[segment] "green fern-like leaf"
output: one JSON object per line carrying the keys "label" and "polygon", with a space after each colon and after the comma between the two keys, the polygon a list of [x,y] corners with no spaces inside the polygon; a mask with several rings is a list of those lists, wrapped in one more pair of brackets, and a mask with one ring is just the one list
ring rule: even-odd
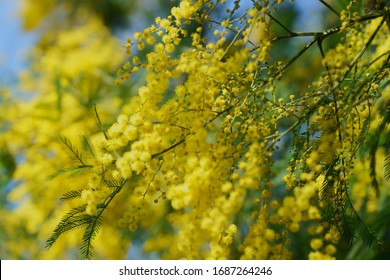
{"label": "green fern-like leaf", "polygon": [[371,185],[374,189],[378,197],[379,193],[379,184],[377,180],[376,169],[376,149],[379,147],[376,145],[370,153],[369,168],[369,172],[371,180]]}
{"label": "green fern-like leaf", "polygon": [[69,176],[72,177],[76,176],[94,167],[90,165],[84,165],[82,166],[73,167],[61,169],[52,174],[47,177],[47,180],[52,180],[59,176],[60,176],[66,173],[70,173]]}
{"label": "green fern-like leaf", "polygon": [[108,187],[112,188],[116,188],[120,187],[121,184],[119,184],[121,183],[115,180],[104,180],[104,181],[107,185]]}
{"label": "green fern-like leaf", "polygon": [[353,206],[350,199],[347,186],[344,182],[338,180],[340,172],[335,169],[335,164],[328,166],[324,181],[321,190],[321,200],[324,205],[321,211],[322,220],[327,222],[336,227],[339,231],[343,240],[349,244],[351,244],[355,242],[358,237],[365,244],[375,251],[378,251],[382,243],[375,233],[363,221]]}
{"label": "green fern-like leaf", "polygon": [[339,176],[339,172],[335,168],[335,164],[331,164],[326,167],[326,169],[325,178],[321,187],[320,192],[321,202],[324,202],[325,206],[328,207],[332,206],[335,202],[336,204],[337,198],[335,201],[334,192],[335,194],[334,189],[336,185],[336,180]]}
{"label": "green fern-like leaf", "polygon": [[93,158],[95,157],[94,148],[92,145],[93,144],[89,142],[86,136],[82,135],[84,136],[79,137],[81,138],[81,143],[83,151],[89,156]]}
{"label": "green fern-like leaf", "polygon": [[292,155],[289,161],[289,165],[292,173],[293,172],[294,172],[296,167],[296,163],[301,157],[302,151],[304,150],[304,146],[306,137],[301,135],[297,135],[293,136],[293,142],[292,146],[294,147],[292,154]]}
{"label": "green fern-like leaf", "polygon": [[73,160],[78,161],[83,166],[85,166],[86,165],[83,160],[82,155],[74,146],[70,141],[69,139],[64,136],[61,136],[60,138],[67,148],[66,150],[69,152],[69,157]]}
{"label": "green fern-like leaf", "polygon": [[341,208],[337,213],[338,220],[336,223],[336,225],[340,232],[342,238],[346,243],[351,244],[356,240],[354,224],[350,217],[349,217],[345,211],[345,208]]}
{"label": "green fern-like leaf", "polygon": [[76,191],[71,191],[65,193],[65,195],[64,193],[60,199],[62,201],[70,200],[72,199],[81,197],[81,195],[83,191],[84,190],[78,190]]}
{"label": "green fern-like leaf", "polygon": [[81,226],[86,225],[90,222],[92,216],[84,214],[87,204],[85,204],[81,205],[81,206],[74,208],[66,214],[63,217],[60,222],[56,227],[53,232],[51,236],[46,242],[46,248],[50,248],[59,237],[64,233],[72,229],[74,229]]}
{"label": "green fern-like leaf", "polygon": [[379,195],[379,185],[377,180],[376,161],[376,154],[379,147],[379,139],[380,131],[378,131],[371,136],[370,146],[369,153],[369,173],[371,180],[371,184],[375,191],[376,191],[377,195]]}
{"label": "green fern-like leaf", "polygon": [[48,180],[52,180],[59,176],[60,176],[68,172],[75,170],[75,168],[73,167],[69,168],[66,168],[58,170],[54,173],[48,176],[47,179]]}
{"label": "green fern-like leaf", "polygon": [[[388,129],[384,137],[385,140],[383,145],[385,150],[384,170],[384,177],[386,181],[389,181],[390,179],[390,132]],[[390,105],[388,109],[387,107],[387,115],[385,119],[385,120],[388,124],[390,117]]]}
{"label": "green fern-like leaf", "polygon": [[386,169],[386,161],[388,164],[388,156],[387,156],[389,149],[390,144],[388,139],[390,135],[384,131],[386,127],[390,121],[390,110],[385,110],[385,114],[379,125],[373,134],[370,138],[370,147],[369,151],[370,163],[369,167],[370,169],[370,174],[372,185],[379,195],[379,184],[377,180],[376,161],[376,154],[380,147],[380,141],[382,137],[381,136],[385,137],[385,141],[383,145],[385,149],[385,160],[384,164],[385,170],[385,178],[389,178],[390,174],[389,173],[389,168]]}
{"label": "green fern-like leaf", "polygon": [[[386,181],[389,181],[390,179],[390,149],[389,147],[386,151],[385,155],[384,168],[384,177]],[[390,139],[390,135],[388,135],[389,138],[387,139]],[[388,140],[389,141],[390,143],[390,140]]]}
{"label": "green fern-like leaf", "polygon": [[97,234],[100,229],[102,222],[102,220],[100,214],[96,214],[98,215],[93,216],[93,220],[89,223],[83,235],[82,241],[79,252],[80,254],[80,258],[83,259],[92,259],[93,253],[93,249],[92,242],[95,238]]}
{"label": "green fern-like leaf", "polygon": [[[329,222],[338,229],[343,240],[349,244],[351,244],[355,242],[357,238],[361,239],[367,246],[377,252],[381,246],[382,242],[375,233],[364,222],[351,203],[347,189],[345,189],[344,195],[338,197],[333,195],[333,199],[323,199],[325,205],[321,211],[322,219],[325,221]],[[337,180],[333,180],[334,176],[329,176],[330,180],[325,180],[322,190],[322,195],[326,196],[334,193],[334,187],[339,188],[344,188],[348,187],[342,184],[338,185]],[[332,184],[336,184],[337,185],[332,187]],[[334,171],[330,170],[328,171],[332,172]]]}
{"label": "green fern-like leaf", "polygon": [[73,172],[70,173],[69,176],[72,177],[76,176],[94,167],[90,165],[86,165],[84,166],[79,166],[74,169]]}
{"label": "green fern-like leaf", "polygon": [[354,228],[354,232],[356,233],[358,237],[362,239],[363,243],[365,244],[376,252],[378,252],[383,243],[382,241],[373,230],[372,231],[368,225],[363,221],[358,213],[353,206],[348,195],[346,202],[345,212],[347,212],[348,211],[351,222],[352,225],[353,223]]}

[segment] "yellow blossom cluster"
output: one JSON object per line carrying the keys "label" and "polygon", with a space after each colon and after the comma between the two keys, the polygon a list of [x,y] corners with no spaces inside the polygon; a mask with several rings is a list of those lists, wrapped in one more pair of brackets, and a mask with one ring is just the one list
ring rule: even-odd
{"label": "yellow blossom cluster", "polygon": [[[366,108],[363,102],[353,95],[353,85],[339,86],[354,66],[372,32],[383,32],[378,29],[370,30],[377,22],[370,23],[364,33],[359,31],[360,26],[348,29],[343,43],[326,53],[323,62],[326,72],[300,100],[293,97],[286,104],[281,97],[278,103],[269,98],[269,93],[274,91],[273,78],[259,80],[261,65],[268,63],[272,37],[265,19],[271,4],[264,0],[260,9],[248,9],[243,17],[247,22],[235,26],[228,16],[211,35],[204,36],[204,27],[196,27],[190,34],[186,28],[191,21],[206,22],[210,20],[209,15],[197,11],[216,8],[212,2],[182,0],[167,18],[157,18],[154,24],[127,40],[127,54],[133,54],[132,46],[143,52],[147,45],[152,46],[143,58],[135,56],[123,65],[116,83],[127,80],[140,71],[146,71],[144,84],[139,87],[137,95],[123,109],[116,122],[108,130],[102,145],[106,152],[99,160],[117,181],[127,181],[127,209],[118,222],[133,231],[150,226],[148,219],[158,216],[172,227],[172,232],[161,230],[151,237],[145,246],[147,251],[158,250],[163,258],[196,259],[208,258],[217,259],[229,258],[237,231],[235,219],[247,202],[246,197],[252,191],[259,193],[260,211],[254,213],[254,222],[239,248],[243,259],[284,259],[293,257],[289,247],[292,241],[291,236],[305,230],[311,241],[307,245],[308,259],[334,259],[339,232],[328,223],[341,221],[331,217],[323,224],[321,214],[325,211],[343,211],[344,202],[334,208],[329,208],[334,198],[346,202],[348,181],[346,169],[353,165],[353,159],[359,143],[350,138],[363,133],[362,119]],[[308,108],[302,117],[308,120],[306,141],[300,140],[302,159],[296,159],[295,168],[289,168],[284,182],[293,193],[284,197],[280,203],[274,199],[272,177],[272,156],[276,142],[279,138],[275,124],[280,119],[298,111],[301,102]],[[87,213],[105,198],[100,189],[97,197],[91,189],[81,195],[88,203]],[[176,55],[174,50],[190,36],[191,46]],[[250,35],[258,24],[263,24],[261,38],[255,40]],[[371,72],[379,71],[380,62],[370,67]],[[227,42],[228,34],[234,34],[234,40]],[[346,17],[344,26],[350,25],[350,17]],[[349,114],[352,108],[361,113]],[[344,122],[352,124],[344,128]]]}
{"label": "yellow blossom cluster", "polygon": [[[60,169],[70,168],[76,162],[69,158],[69,151],[64,150],[64,144],[59,140],[68,138],[78,143],[81,135],[92,135],[98,132],[98,128],[92,105],[96,103],[101,117],[106,118],[118,111],[119,99],[105,96],[107,91],[117,93],[118,89],[114,88],[109,73],[115,71],[123,57],[119,43],[109,32],[100,19],[84,10],[73,15],[78,26],[65,24],[59,28],[49,29],[40,43],[33,51],[34,55],[31,64],[32,70],[24,71],[20,78],[20,86],[29,93],[24,96],[13,96],[7,104],[1,104],[1,113],[10,112],[2,117],[2,122],[11,124],[0,136],[0,143],[6,143],[11,152],[20,156],[13,178],[17,184],[8,194],[7,199],[14,205],[12,211],[6,210],[2,215],[5,220],[7,236],[14,236],[23,230],[26,234],[7,241],[12,258],[54,259],[65,258],[77,248],[79,240],[77,231],[71,233],[67,239],[59,241],[53,250],[44,250],[45,242],[58,221],[68,210],[67,206],[58,203],[59,196],[68,191],[86,188],[81,196],[88,202],[87,213],[95,212],[97,204],[109,194],[107,187],[100,183],[99,168],[88,177],[80,178],[75,181],[70,177],[64,176],[62,180],[48,181],[48,177]],[[27,1],[28,5],[23,7],[22,16],[26,18],[26,29],[33,28],[43,16],[52,7],[54,1],[43,1],[38,4]],[[112,258],[124,257],[119,252],[115,252],[104,246],[100,246],[101,256]],[[103,153],[98,160],[91,160],[89,164],[107,164],[113,160],[111,154]],[[116,238],[112,228],[109,224],[104,231],[114,243],[123,242]],[[44,7],[48,10],[35,11]]]}
{"label": "yellow blossom cluster", "polygon": [[[175,211],[165,218],[176,230],[175,236],[168,238],[166,233],[162,236],[171,242],[157,245],[170,258],[228,258],[235,231],[230,224],[243,205],[247,190],[263,188],[262,195],[266,201],[272,195],[269,190],[272,186],[268,180],[264,181],[262,188],[259,184],[263,174],[270,172],[267,167],[270,153],[263,153],[268,141],[264,139],[275,127],[266,124],[266,119],[262,120],[264,111],[260,110],[258,100],[261,96],[261,89],[254,86],[258,65],[266,62],[266,48],[258,50],[264,54],[251,54],[251,49],[244,45],[250,26],[244,26],[236,31],[236,39],[226,48],[226,37],[231,31],[225,28],[224,33],[215,32],[212,39],[202,38],[203,29],[198,27],[192,34],[192,48],[181,52],[180,56],[172,55],[172,48],[188,35],[185,24],[201,6],[212,8],[212,3],[182,1],[179,6],[172,9],[172,15],[164,19],[157,18],[156,24],[134,35],[135,43],[130,38],[128,48],[136,45],[139,50],[144,50],[144,43],[155,45],[146,55],[146,60],[135,58],[125,64],[119,73],[121,81],[130,78],[134,71],[134,67],[146,69],[145,84],[139,88],[138,93],[124,109],[118,121],[109,128],[104,146],[113,154],[115,165],[113,172],[118,179],[129,179],[136,174],[142,176],[129,198],[129,210],[120,222],[127,222],[132,231],[154,210],[153,203],[164,203],[160,198],[166,198]],[[164,103],[163,97],[173,85],[175,95]],[[159,244],[149,240],[148,250],[152,250],[152,244]],[[205,248],[206,244],[210,244],[210,253]],[[256,13],[248,11],[251,17],[255,17]],[[242,144],[253,142],[248,148]],[[249,116],[244,112],[253,112]]]}

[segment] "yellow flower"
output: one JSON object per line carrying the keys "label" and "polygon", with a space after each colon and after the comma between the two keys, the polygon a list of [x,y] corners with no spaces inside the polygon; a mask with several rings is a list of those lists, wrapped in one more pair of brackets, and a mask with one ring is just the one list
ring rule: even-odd
{"label": "yellow flower", "polygon": [[313,239],[312,239],[310,243],[311,248],[316,251],[318,251],[323,245],[323,241],[321,239],[317,238]]}

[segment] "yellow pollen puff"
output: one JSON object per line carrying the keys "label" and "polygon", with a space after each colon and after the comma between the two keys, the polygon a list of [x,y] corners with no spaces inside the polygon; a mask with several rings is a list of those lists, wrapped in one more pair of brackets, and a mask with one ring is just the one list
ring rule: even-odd
{"label": "yellow pollen puff", "polygon": [[98,160],[101,164],[106,165],[108,165],[112,163],[114,158],[113,157],[112,155],[108,153],[104,153],[103,155],[99,156],[98,155]]}
{"label": "yellow pollen puff", "polygon": [[274,230],[270,229],[267,228],[265,231],[265,236],[266,240],[271,241],[275,239],[275,234]]}
{"label": "yellow pollen puff", "polygon": [[257,10],[255,9],[250,9],[249,11],[248,9],[248,14],[252,17],[258,16],[257,15]]}
{"label": "yellow pollen puff", "polygon": [[272,197],[272,193],[268,190],[263,190],[262,194],[262,198],[264,199],[268,199],[268,198]]}
{"label": "yellow pollen puff", "polygon": [[237,226],[235,224],[231,224],[231,226],[230,224],[227,230],[227,233],[231,235],[233,235],[237,233]]}
{"label": "yellow pollen puff", "polygon": [[128,141],[132,141],[136,139],[138,134],[138,130],[137,127],[136,127],[132,125],[128,125],[123,133],[123,134],[127,139]]}
{"label": "yellow pollen puff", "polygon": [[171,43],[167,44],[166,43],[165,48],[166,52],[171,53],[175,50],[175,45]]}
{"label": "yellow pollen puff", "polygon": [[143,120],[141,116],[139,114],[135,114],[131,116],[130,118],[130,122],[133,126],[137,126],[136,127],[141,125],[143,124]]}
{"label": "yellow pollen puff", "polygon": [[330,256],[335,254],[337,250],[335,246],[331,244],[330,244],[325,247],[325,251],[329,256],[330,254]]}
{"label": "yellow pollen puff", "polygon": [[232,183],[231,182],[228,182],[224,183],[221,187],[221,189],[222,191],[227,193],[231,191],[233,187]]}
{"label": "yellow pollen puff", "polygon": [[142,38],[142,33],[140,32],[135,32],[134,34],[134,38],[137,40],[141,40]]}
{"label": "yellow pollen puff", "polygon": [[122,114],[118,116],[117,121],[119,125],[126,125],[128,121],[128,116],[123,114]]}
{"label": "yellow pollen puff", "polygon": [[133,58],[132,56],[132,62],[136,65],[140,64],[141,63],[139,57],[138,56],[134,56]]}
{"label": "yellow pollen puff", "polygon": [[299,232],[300,228],[300,227],[299,223],[294,222],[296,223],[291,223],[288,227],[288,228],[292,233],[296,233]]}
{"label": "yellow pollen puff", "polygon": [[318,251],[323,245],[323,241],[321,239],[317,238],[313,239],[312,239],[310,243],[311,248],[316,251]]}

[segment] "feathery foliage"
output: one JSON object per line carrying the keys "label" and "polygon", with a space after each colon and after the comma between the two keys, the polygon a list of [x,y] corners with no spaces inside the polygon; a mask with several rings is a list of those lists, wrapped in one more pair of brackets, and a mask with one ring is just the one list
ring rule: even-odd
{"label": "feathery foliage", "polygon": [[91,221],[91,217],[89,215],[85,215],[84,213],[87,206],[87,204],[84,204],[75,208],[74,208],[65,215],[64,216],[54,230],[52,236],[47,240],[46,245],[47,248],[50,248],[61,235],[69,230],[79,227],[87,225]]}

